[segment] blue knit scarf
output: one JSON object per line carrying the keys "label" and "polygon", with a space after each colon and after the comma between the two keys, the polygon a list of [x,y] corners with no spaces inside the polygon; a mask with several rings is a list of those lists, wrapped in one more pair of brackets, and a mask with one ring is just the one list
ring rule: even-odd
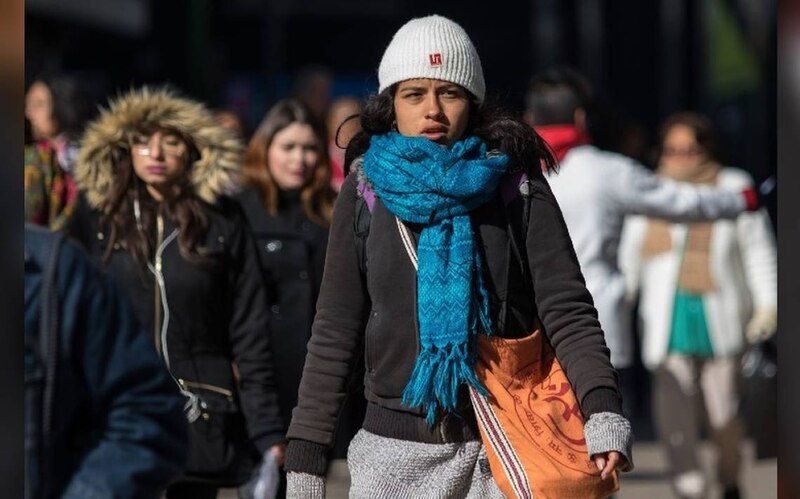
{"label": "blue knit scarf", "polygon": [[473,371],[477,333],[491,334],[492,329],[488,294],[484,285],[480,253],[475,243],[469,212],[489,201],[495,194],[508,163],[508,156],[501,155],[487,158],[485,144],[475,136],[456,142],[449,150],[424,137],[406,137],[394,132],[372,137],[370,146],[364,157],[363,170],[374,191],[389,211],[402,220],[423,225],[418,246],[418,261],[417,290],[420,349],[413,372],[403,393],[403,402],[405,406],[426,409],[429,423],[433,424],[438,408],[455,411],[459,386],[466,382],[486,393]]}

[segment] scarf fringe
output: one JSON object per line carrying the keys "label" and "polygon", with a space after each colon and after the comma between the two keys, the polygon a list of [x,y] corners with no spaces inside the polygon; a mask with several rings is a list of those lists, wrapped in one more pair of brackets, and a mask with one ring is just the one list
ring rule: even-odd
{"label": "scarf fringe", "polygon": [[408,383],[404,389],[402,401],[404,405],[414,408],[425,408],[427,412],[427,421],[430,425],[434,424],[437,411],[440,407],[449,412],[455,411],[457,407],[459,386],[465,383],[472,385],[483,395],[487,395],[488,391],[479,381],[473,369],[474,360],[470,359],[468,345],[462,344],[450,344],[443,348],[431,347],[420,351],[415,366]]}

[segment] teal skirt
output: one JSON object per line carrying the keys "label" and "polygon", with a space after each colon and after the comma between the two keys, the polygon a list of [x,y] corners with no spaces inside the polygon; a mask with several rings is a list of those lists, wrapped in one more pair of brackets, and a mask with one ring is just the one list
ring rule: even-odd
{"label": "teal skirt", "polygon": [[672,324],[669,348],[669,353],[678,353],[690,356],[705,357],[713,357],[714,353],[710,339],[702,296],[688,293],[678,290],[675,296],[673,311]]}

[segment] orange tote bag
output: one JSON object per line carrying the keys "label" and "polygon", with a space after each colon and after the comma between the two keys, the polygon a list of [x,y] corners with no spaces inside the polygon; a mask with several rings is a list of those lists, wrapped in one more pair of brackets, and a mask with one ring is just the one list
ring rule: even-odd
{"label": "orange tote bag", "polygon": [[[470,386],[470,394],[479,424],[482,440],[488,456],[493,478],[507,498],[533,499],[586,499],[605,498],[619,490],[618,471],[605,480],[600,478],[600,471],[589,457],[584,437],[584,424],[575,394],[551,347],[545,339],[537,321],[535,331],[523,339],[508,339],[479,335],[475,372],[490,394],[486,398]],[[412,236],[403,222],[395,218],[406,251],[415,269],[418,263]]]}
{"label": "orange tote bag", "polygon": [[530,335],[520,339],[508,339],[480,335],[478,341],[478,357],[474,371],[490,393],[486,397],[471,388],[471,397],[494,479],[503,493],[509,498],[564,499],[605,498],[619,490],[618,472],[603,480],[596,465],[589,457],[584,437],[584,423],[575,394],[552,349],[539,328]]}

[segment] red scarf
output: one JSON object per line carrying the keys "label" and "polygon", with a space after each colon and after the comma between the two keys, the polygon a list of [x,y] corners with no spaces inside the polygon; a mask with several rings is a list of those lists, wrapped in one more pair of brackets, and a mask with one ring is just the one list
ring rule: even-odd
{"label": "red scarf", "polygon": [[586,132],[572,125],[550,125],[533,127],[534,129],[550,147],[555,155],[557,160],[561,162],[568,152],[575,147],[591,143],[591,138]]}

